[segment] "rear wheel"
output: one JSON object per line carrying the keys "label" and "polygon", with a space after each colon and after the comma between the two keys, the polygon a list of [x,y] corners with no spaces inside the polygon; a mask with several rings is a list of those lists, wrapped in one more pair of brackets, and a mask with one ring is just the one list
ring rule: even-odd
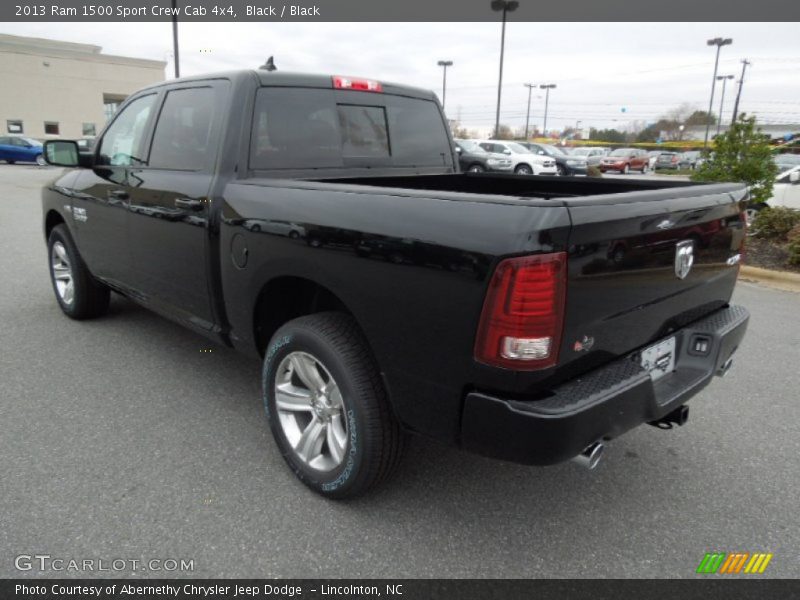
{"label": "rear wheel", "polygon": [[484,172],[485,170],[483,166],[479,164],[473,164],[468,168],[468,172],[477,173]]}
{"label": "rear wheel", "polygon": [[312,490],[331,498],[353,497],[364,493],[386,480],[395,470],[402,452],[403,434],[393,414],[375,362],[359,328],[349,314],[326,312],[298,318],[282,326],[273,336],[266,353],[262,377],[265,408],[273,435],[286,462],[297,477]]}
{"label": "rear wheel", "polygon": [[532,169],[529,165],[525,164],[520,164],[522,165],[518,165],[515,169],[515,173],[521,175],[530,175],[534,174]]}
{"label": "rear wheel", "polygon": [[629,165],[626,164],[621,171],[622,174],[628,174],[630,170]]}
{"label": "rear wheel", "polygon": [[44,159],[43,155],[40,154],[35,157],[35,161],[37,165],[41,166],[45,166],[47,164],[45,160]]}
{"label": "rear wheel", "polygon": [[111,290],[94,279],[83,262],[65,224],[55,226],[49,235],[48,246],[49,264],[51,279],[56,298],[62,310],[68,317],[79,320],[100,316],[108,310]]}
{"label": "rear wheel", "polygon": [[557,165],[557,172],[559,176],[565,176],[568,174],[566,168],[562,165]]}
{"label": "rear wheel", "polygon": [[642,166],[641,172],[642,174],[646,174],[648,171],[648,165],[646,164]]}
{"label": "rear wheel", "polygon": [[747,227],[750,228],[759,212],[764,208],[763,204],[755,204],[748,206],[745,210],[745,218]]}

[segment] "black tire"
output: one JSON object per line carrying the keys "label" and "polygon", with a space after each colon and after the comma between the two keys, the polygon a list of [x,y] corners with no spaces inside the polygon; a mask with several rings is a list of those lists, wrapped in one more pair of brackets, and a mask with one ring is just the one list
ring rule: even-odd
{"label": "black tire", "polygon": [[630,170],[629,165],[626,164],[621,171],[621,174],[625,174],[626,175],[628,174]]}
{"label": "black tire", "polygon": [[[292,471],[305,485],[325,497],[338,499],[351,498],[365,493],[388,479],[398,465],[404,445],[404,435],[393,413],[375,361],[358,326],[349,315],[337,312],[324,312],[298,318],[283,325],[272,338],[267,348],[262,371],[262,394],[269,424],[282,455]],[[300,352],[311,356],[324,366],[340,389],[348,430],[341,464],[328,471],[312,468],[301,459],[287,439],[277,409],[274,390],[280,366],[289,355]]]}
{"label": "black tire", "polygon": [[484,167],[480,164],[476,164],[469,165],[471,166],[466,170],[469,172],[476,173],[480,173],[485,171]]}
{"label": "black tire", "polygon": [[12,160],[8,160],[5,162],[10,165],[14,165],[16,161]]}
{"label": "black tire", "polygon": [[34,159],[34,162],[39,166],[46,166],[47,164],[42,154],[38,154]]}
{"label": "black tire", "polygon": [[516,167],[514,173],[520,175],[533,175],[533,170],[529,165],[525,164],[521,164]]}
{"label": "black tire", "polygon": [[565,167],[561,165],[557,165],[557,172],[559,176],[567,176],[568,174],[566,167]]}
{"label": "black tire", "polygon": [[[51,281],[57,301],[64,314],[73,319],[80,320],[101,316],[107,312],[110,299],[110,291],[108,287],[95,280],[82,260],[67,228],[63,223],[53,228],[48,239],[48,262]],[[72,293],[71,300],[67,301],[59,292],[54,271],[53,257],[55,244],[60,244],[68,258],[72,281]]]}

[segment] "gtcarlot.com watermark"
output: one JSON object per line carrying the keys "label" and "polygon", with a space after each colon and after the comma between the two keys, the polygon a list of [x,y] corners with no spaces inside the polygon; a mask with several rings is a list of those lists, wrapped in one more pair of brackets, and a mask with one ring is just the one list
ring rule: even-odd
{"label": "gtcarlot.com watermark", "polygon": [[48,554],[20,554],[14,558],[14,566],[19,571],[58,572],[79,573],[106,572],[139,572],[143,571],[160,572],[193,572],[195,567],[193,559],[154,558],[145,560],[136,559],[114,558],[110,559],[102,558],[71,558],[52,556]]}

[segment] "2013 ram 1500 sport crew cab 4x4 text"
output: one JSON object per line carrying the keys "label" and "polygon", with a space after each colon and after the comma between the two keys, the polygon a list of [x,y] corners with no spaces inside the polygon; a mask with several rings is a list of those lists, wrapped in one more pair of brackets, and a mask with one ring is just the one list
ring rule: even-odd
{"label": "2013 ram 1500 sport crew cab 4x4 text", "polygon": [[68,141],[48,141],[44,153],[51,164],[71,167],[43,190],[44,230],[55,297],[66,316],[81,320],[105,313],[111,289],[218,342],[263,358],[263,401],[269,426],[288,465],[307,486],[329,497],[355,496],[385,479],[397,464],[407,431],[434,437],[484,455],[537,466],[578,458],[595,463],[603,443],[642,423],[684,423],[687,400],[727,368],[746,331],[748,311],[730,304],[745,234],[742,185],[460,173],[456,153],[439,103],[432,92],[370,80],[261,71],[247,71],[176,80],[146,88],[125,100],[88,155]]}

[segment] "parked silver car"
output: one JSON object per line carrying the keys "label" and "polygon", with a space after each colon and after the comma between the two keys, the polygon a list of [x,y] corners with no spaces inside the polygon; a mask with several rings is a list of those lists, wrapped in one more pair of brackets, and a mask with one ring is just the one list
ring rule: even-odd
{"label": "parked silver car", "polygon": [[585,157],[588,166],[598,166],[602,158],[608,154],[609,150],[608,148],[598,147],[580,147],[572,149],[571,156]]}

